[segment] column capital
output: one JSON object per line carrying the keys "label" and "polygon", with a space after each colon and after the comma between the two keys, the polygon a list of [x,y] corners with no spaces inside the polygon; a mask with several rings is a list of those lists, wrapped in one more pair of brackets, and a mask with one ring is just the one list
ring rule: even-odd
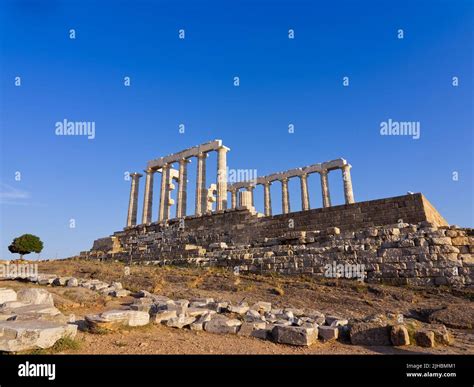
{"label": "column capital", "polygon": [[196,157],[199,159],[204,159],[208,157],[208,153],[206,152],[200,152]]}
{"label": "column capital", "polygon": [[282,177],[284,178],[280,178],[279,181],[282,183],[286,183],[290,180],[289,179],[288,177]]}
{"label": "column capital", "polygon": [[345,170],[349,169],[349,171],[352,167],[352,165],[350,164],[346,164],[341,167],[342,170]]}
{"label": "column capital", "polygon": [[142,171],[145,172],[147,174],[152,174],[156,172],[156,170],[152,168],[148,168]]}
{"label": "column capital", "polygon": [[322,175],[327,175],[329,171],[326,169],[321,169],[321,171],[319,173]]}
{"label": "column capital", "polygon": [[137,172],[133,172],[135,173],[131,173],[130,176],[130,177],[135,178],[139,178],[143,176],[143,175]]}

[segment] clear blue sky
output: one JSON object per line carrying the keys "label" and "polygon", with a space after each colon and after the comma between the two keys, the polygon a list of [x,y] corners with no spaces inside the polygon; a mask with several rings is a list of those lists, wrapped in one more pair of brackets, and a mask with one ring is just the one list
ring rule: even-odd
{"label": "clear blue sky", "polygon": [[[0,1],[1,239],[0,259],[12,257],[6,248],[14,237],[26,232],[39,235],[46,244],[41,258],[66,257],[90,248],[95,238],[109,235],[125,226],[129,187],[123,172],[144,170],[147,161],[219,137],[231,150],[227,158],[230,168],[256,168],[261,175],[342,157],[353,165],[352,174],[356,202],[400,195],[408,191],[422,192],[451,224],[473,227],[473,1],[257,1]],[[55,136],[55,123],[64,119],[96,122],[96,138]],[[421,122],[421,139],[404,136],[380,136],[380,122],[388,120]],[[343,202],[340,172],[329,175],[334,205]],[[310,176],[311,207],[322,206],[318,175]],[[296,179],[290,183],[292,209],[300,208],[299,184]],[[271,194],[275,213],[281,212],[280,187],[274,183]],[[190,188],[194,187],[195,161],[190,166]],[[214,155],[209,160],[209,181],[214,174]],[[257,208],[262,211],[262,188],[258,188]],[[189,193],[188,212],[194,207],[194,194]],[[131,87],[123,86],[123,77],[131,76]],[[177,132],[180,123],[187,125],[185,135]],[[240,87],[233,87],[233,76],[240,76]],[[178,39],[178,29],[185,29],[186,39]],[[76,29],[76,40],[69,39],[69,29]],[[295,40],[288,39],[288,29],[295,29]],[[349,88],[342,85],[343,76],[350,77]],[[452,77],[459,77],[459,87],[452,87]],[[288,134],[289,123],[295,124],[295,133]],[[404,39],[398,39],[397,30],[404,29]],[[21,87],[14,86],[16,76],[21,77]],[[141,184],[139,218],[144,190]],[[452,180],[454,170],[460,175],[458,181]],[[21,172],[21,181],[15,180],[15,172]],[[70,218],[75,220],[76,228],[70,228]],[[155,198],[154,219],[158,212]]]}

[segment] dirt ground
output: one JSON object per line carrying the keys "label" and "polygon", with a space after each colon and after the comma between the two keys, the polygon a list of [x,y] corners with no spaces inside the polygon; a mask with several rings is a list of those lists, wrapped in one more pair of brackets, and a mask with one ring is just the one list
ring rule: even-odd
{"label": "dirt ground", "polygon": [[[124,265],[117,263],[104,263],[81,260],[44,261],[39,264],[39,272],[82,278],[95,278],[106,281],[120,281],[125,288],[134,291],[143,289],[175,299],[201,297],[211,297],[215,299],[236,302],[244,300],[250,304],[257,301],[269,301],[276,307],[312,308],[327,314],[350,318],[359,318],[378,313],[396,312],[426,320],[433,311],[447,308],[453,327],[463,326],[464,330],[450,327],[455,343],[448,347],[441,346],[429,349],[411,346],[401,348],[389,347],[364,347],[342,342],[317,343],[308,348],[288,346],[254,338],[234,335],[219,335],[182,329],[171,328],[161,325],[151,325],[140,328],[131,328],[105,334],[94,334],[81,330],[76,337],[77,347],[62,349],[58,353],[95,354],[372,354],[389,353],[396,354],[419,353],[448,354],[474,354],[474,331],[472,326],[474,313],[472,301],[474,290],[456,290],[445,288],[435,288],[425,289],[366,284],[342,279],[329,280],[298,276],[293,277],[273,275],[235,275],[229,270],[173,267],[132,266],[130,275],[124,276]],[[51,287],[47,288],[54,296],[56,305],[65,315],[74,314],[79,321],[87,314],[100,312],[109,309],[125,307],[132,301],[132,297],[115,299],[84,288]],[[36,285],[14,281],[0,281],[0,287],[17,288]]]}

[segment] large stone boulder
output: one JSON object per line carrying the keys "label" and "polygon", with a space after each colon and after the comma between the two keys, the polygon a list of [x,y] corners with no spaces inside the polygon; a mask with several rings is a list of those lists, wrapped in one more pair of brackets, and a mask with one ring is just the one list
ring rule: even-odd
{"label": "large stone boulder", "polygon": [[320,338],[324,341],[326,341],[337,340],[339,336],[339,328],[336,326],[320,326],[318,329],[318,333]]}
{"label": "large stone boulder", "polygon": [[398,324],[400,325],[391,326],[390,337],[390,338],[392,345],[397,346],[401,346],[410,345],[410,339],[408,330],[406,326]]}
{"label": "large stone boulder", "polygon": [[261,322],[254,321],[256,322],[243,322],[238,333],[238,335],[243,336],[252,336],[254,331],[261,330],[265,330],[266,328],[267,323],[264,321],[259,321]]}
{"label": "large stone boulder", "polygon": [[151,321],[155,323],[165,323],[169,320],[177,317],[177,314],[175,310],[161,310],[163,311],[159,311],[151,316]]}
{"label": "large stone boulder", "polygon": [[211,319],[211,320],[204,323],[204,330],[211,333],[226,334],[233,334],[237,333],[242,323],[240,320],[234,319],[230,319],[224,316],[216,316],[216,317]]}
{"label": "large stone boulder", "polygon": [[4,312],[8,312],[12,314],[11,320],[28,320],[43,319],[60,322],[66,322],[67,320],[63,314],[55,307],[49,304],[29,304],[27,305],[5,309]]}
{"label": "large stone boulder", "polygon": [[35,288],[21,288],[17,293],[18,300],[23,302],[32,304],[37,305],[39,304],[44,305],[49,305],[54,306],[54,302],[53,297],[49,292],[43,289]]}
{"label": "large stone boulder", "polygon": [[91,331],[95,332],[103,330],[116,330],[124,326],[134,327],[147,325],[150,321],[150,317],[148,313],[143,311],[127,310],[111,310],[95,315],[89,315],[85,316],[85,320]]}
{"label": "large stone boulder", "polygon": [[38,284],[41,285],[51,285],[57,277],[57,275],[53,274],[39,274],[36,279]]}
{"label": "large stone boulder", "polygon": [[0,305],[5,303],[7,302],[16,301],[17,299],[17,293],[12,289],[4,288],[0,288]]}
{"label": "large stone boulder", "polygon": [[185,327],[188,326],[194,322],[195,322],[196,318],[183,315],[180,315],[180,316],[172,318],[166,321],[166,325],[170,327],[178,328],[180,329]]}
{"label": "large stone boulder", "polygon": [[78,282],[77,278],[72,277],[67,280],[66,285],[68,287],[75,287],[79,286],[79,280]]}
{"label": "large stone boulder", "polygon": [[318,329],[316,328],[299,327],[293,326],[284,326],[278,325],[273,328],[272,332],[272,336],[275,342],[285,344],[300,346],[309,346],[316,342],[318,337]]}
{"label": "large stone boulder", "polygon": [[415,340],[417,345],[422,347],[431,348],[435,346],[435,337],[434,332],[427,330],[420,330],[416,332],[415,333]]}
{"label": "large stone boulder", "polygon": [[363,321],[351,323],[350,331],[350,337],[351,343],[355,345],[376,346],[384,346],[391,345],[390,336],[390,327],[383,321],[371,321],[367,322]]}
{"label": "large stone boulder", "polygon": [[6,321],[0,322],[0,351],[13,352],[23,351],[38,348],[48,348],[54,345],[59,339],[67,337],[74,338],[77,331],[77,326],[72,324],[63,324],[47,321],[41,321],[28,320],[24,321]]}

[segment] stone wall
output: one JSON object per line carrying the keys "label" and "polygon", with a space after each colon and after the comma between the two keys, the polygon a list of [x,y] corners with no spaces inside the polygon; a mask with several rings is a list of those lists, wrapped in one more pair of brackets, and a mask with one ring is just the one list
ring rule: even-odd
{"label": "stone wall", "polygon": [[474,247],[473,230],[449,227],[443,218],[420,193],[392,198],[317,209],[267,217],[263,217],[248,210],[230,210],[198,217],[190,217],[128,228],[109,237],[98,240],[91,251],[83,254],[88,257],[167,265],[195,264],[205,266],[225,266],[251,272],[267,272],[274,271],[286,274],[304,274],[324,276],[326,265],[353,264],[364,265],[367,281],[422,285],[449,284],[460,285],[471,284]]}

